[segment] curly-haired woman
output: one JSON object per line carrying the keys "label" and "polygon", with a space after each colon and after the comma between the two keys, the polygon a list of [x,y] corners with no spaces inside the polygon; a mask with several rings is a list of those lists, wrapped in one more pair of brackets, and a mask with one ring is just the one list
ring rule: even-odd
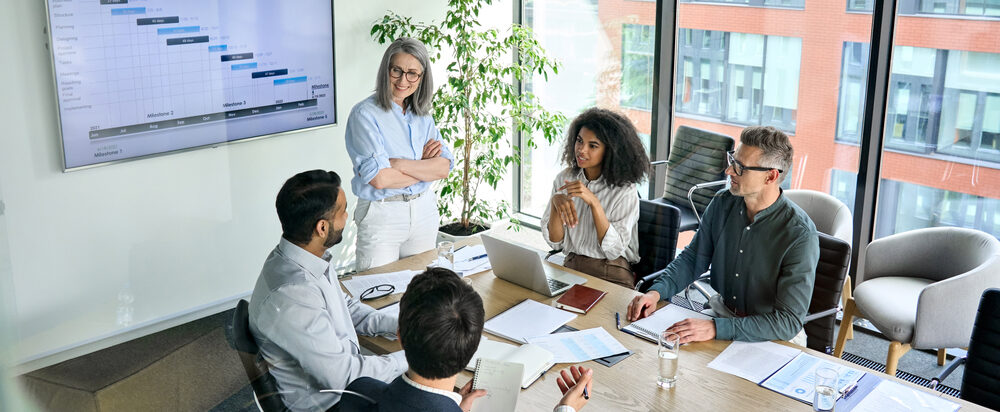
{"label": "curly-haired woman", "polygon": [[630,288],[634,285],[631,263],[638,262],[637,224],[639,215],[639,200],[636,184],[646,178],[650,169],[648,156],[632,123],[622,115],[605,109],[592,108],[582,113],[570,124],[562,160],[568,166],[555,177],[552,195],[541,222],[543,237],[553,248],[561,248],[566,255],[565,266]]}

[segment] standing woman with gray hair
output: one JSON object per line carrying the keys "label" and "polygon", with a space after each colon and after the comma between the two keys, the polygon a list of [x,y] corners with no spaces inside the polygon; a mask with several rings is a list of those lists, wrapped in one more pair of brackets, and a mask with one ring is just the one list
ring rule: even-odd
{"label": "standing woman with gray hair", "polygon": [[346,147],[353,164],[352,191],[358,198],[354,219],[358,227],[356,256],[358,272],[434,248],[439,221],[435,194],[429,189],[433,182],[447,177],[455,160],[448,147],[442,143],[440,134],[431,116],[431,101],[434,91],[427,49],[421,42],[411,38],[400,38],[390,44],[384,54],[376,78],[375,94],[356,104],[348,117],[345,136]]}

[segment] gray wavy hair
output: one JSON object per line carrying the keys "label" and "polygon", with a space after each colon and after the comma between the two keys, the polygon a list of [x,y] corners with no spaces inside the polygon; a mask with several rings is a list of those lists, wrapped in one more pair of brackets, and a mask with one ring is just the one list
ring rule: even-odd
{"label": "gray wavy hair", "polygon": [[376,79],[375,98],[378,106],[387,111],[391,109],[393,96],[389,73],[392,58],[399,53],[405,53],[413,56],[421,63],[423,73],[416,91],[404,100],[404,104],[417,115],[422,116],[430,115],[431,109],[431,103],[434,87],[427,49],[423,43],[413,38],[404,37],[396,40],[388,46],[383,56]]}
{"label": "gray wavy hair", "polygon": [[776,183],[780,184],[789,173],[792,165],[793,157],[793,148],[787,135],[781,131],[771,126],[752,126],[744,129],[741,134],[740,139],[740,144],[759,148],[762,153],[759,160],[761,166],[766,167],[774,168],[782,170]]}

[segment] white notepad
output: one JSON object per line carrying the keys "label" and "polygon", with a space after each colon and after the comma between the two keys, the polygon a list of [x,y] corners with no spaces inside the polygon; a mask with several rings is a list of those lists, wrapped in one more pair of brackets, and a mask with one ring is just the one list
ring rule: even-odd
{"label": "white notepad", "polygon": [[658,342],[659,334],[671,326],[675,323],[688,318],[712,320],[710,316],[684,308],[674,304],[668,304],[647,317],[634,322],[622,328],[623,331],[653,342]]}
{"label": "white notepad", "polygon": [[515,410],[520,390],[520,383],[523,372],[523,367],[520,363],[506,362],[481,357],[477,362],[472,389],[486,389],[486,395],[474,401],[471,411],[478,412],[507,412]]}
{"label": "white notepad", "polygon": [[527,299],[485,322],[484,331],[516,342],[527,343],[527,338],[544,335],[551,333],[573,319],[578,315],[567,311],[560,310],[530,299]]}
{"label": "white notepad", "polygon": [[482,358],[522,364],[524,368],[521,383],[521,388],[526,388],[537,379],[546,371],[554,365],[554,355],[549,351],[537,345],[529,344],[518,346],[496,341],[489,340],[483,337],[477,350],[473,357],[467,365],[466,370],[474,370],[478,359]]}

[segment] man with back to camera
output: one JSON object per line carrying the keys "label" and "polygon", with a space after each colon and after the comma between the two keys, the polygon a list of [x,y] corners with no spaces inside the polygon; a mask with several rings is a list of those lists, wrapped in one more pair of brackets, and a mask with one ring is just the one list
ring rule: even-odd
{"label": "man with back to camera", "polygon": [[[471,391],[471,381],[457,393],[453,391],[457,377],[474,355],[479,345],[484,323],[484,309],[481,297],[453,271],[443,268],[431,268],[413,278],[400,301],[399,337],[409,363],[409,370],[389,384],[370,378],[360,378],[349,384],[341,405],[342,412],[470,411],[476,399],[486,394],[485,390]],[[584,406],[589,398],[583,397],[584,386],[592,394],[592,370],[574,366],[557,378],[557,384],[564,395],[553,412],[575,412]]]}
{"label": "man with back to camera", "polygon": [[749,341],[790,340],[805,346],[803,323],[811,298],[819,255],[818,237],[815,226],[807,214],[783,195],[780,186],[791,166],[794,151],[786,134],[772,127],[753,126],[743,129],[737,151],[728,154],[729,165],[726,170],[730,183],[729,189],[718,192],[706,210],[698,230],[688,247],[664,269],[645,294],[635,297],[628,307],[628,320],[633,321],[651,315],[660,299],[667,299],[685,288],[712,266],[711,286],[719,293],[734,316],[730,318],[719,317],[712,320],[686,319],[676,323],[666,330],[679,334],[681,343],[715,339]]}
{"label": "man with back to camera", "polygon": [[340,177],[333,171],[313,170],[300,173],[287,180],[278,193],[275,204],[283,233],[278,245],[267,257],[256,284],[249,305],[250,329],[277,383],[283,402],[292,411],[329,410],[341,399],[337,393],[319,393],[320,389],[343,389],[354,379],[364,376],[390,381],[408,368],[401,352],[383,356],[366,356],[361,354],[357,333],[370,335],[395,333],[398,319],[383,314],[345,295],[330,268],[330,254],[327,250],[341,241],[348,214]]}

